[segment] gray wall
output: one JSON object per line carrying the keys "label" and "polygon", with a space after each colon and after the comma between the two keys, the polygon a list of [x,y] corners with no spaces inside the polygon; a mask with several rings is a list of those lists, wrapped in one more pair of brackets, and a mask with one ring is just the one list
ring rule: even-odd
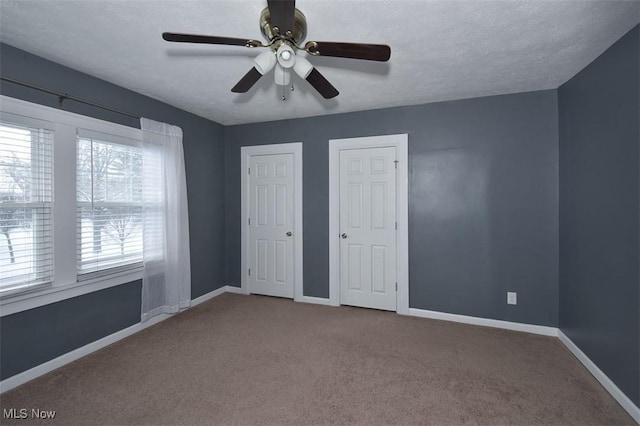
{"label": "gray wall", "polygon": [[[411,307],[552,326],[559,326],[630,398],[640,405],[640,194],[638,26],[558,91],[546,91],[248,125],[224,127],[138,94],[5,45],[0,45],[1,73],[183,127],[190,211],[193,298],[226,284],[240,284],[240,146],[302,141],[304,145],[304,294],[328,298],[328,139],[398,133],[409,133],[410,303]],[[1,380],[140,321],[140,285],[139,281],[1,318],[0,376]],[[56,97],[2,83],[0,93],[58,108]],[[63,109],[131,126],[139,126],[136,120],[67,101]],[[505,305],[505,291],[518,291],[518,306]],[[34,344],[37,335],[45,344]]]}
{"label": "gray wall", "polygon": [[[224,133],[223,126],[168,105],[4,44],[0,44],[1,75],[25,81],[149,118],[177,125],[182,127],[189,206],[192,287],[192,299],[225,285],[224,266],[224,209],[222,200],[224,192]],[[137,322],[140,318],[140,283],[129,283],[95,294],[91,294],[40,308],[1,318],[2,343],[0,377],[5,378]],[[0,88],[1,94],[59,109],[57,97],[2,81]],[[61,109],[133,127],[139,127],[139,120],[66,100]],[[31,332],[47,334],[46,344],[31,345],[23,339]],[[102,301],[96,299],[96,294],[105,296]],[[51,322],[50,327],[37,325]],[[86,310],[85,305],[96,310]]]}
{"label": "gray wall", "polygon": [[639,124],[640,106],[639,68],[640,30],[637,26],[587,67],[559,89],[560,147],[560,329],[640,407],[640,231],[639,227],[640,173]]}
{"label": "gray wall", "polygon": [[[410,307],[550,326],[558,326],[558,131],[556,90],[545,91],[310,118],[225,127],[227,283],[240,284],[240,146],[303,141],[304,295],[328,298],[328,139],[399,133],[409,133],[409,229]],[[506,290],[518,292],[518,306],[506,305]]]}
{"label": "gray wall", "polygon": [[3,317],[0,321],[0,333],[2,337],[0,348],[0,381],[111,334],[140,322],[141,290],[142,281],[133,282],[110,288]]}

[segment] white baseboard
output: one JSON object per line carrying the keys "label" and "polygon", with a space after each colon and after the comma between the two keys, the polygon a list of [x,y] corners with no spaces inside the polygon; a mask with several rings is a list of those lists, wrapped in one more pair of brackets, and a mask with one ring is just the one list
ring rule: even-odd
{"label": "white baseboard", "polygon": [[558,336],[560,340],[600,383],[611,395],[630,415],[639,425],[640,423],[640,407],[636,406],[615,384],[587,355],[560,330],[558,330]]}
{"label": "white baseboard", "polygon": [[[156,324],[172,316],[171,314],[160,314],[147,321],[138,323],[76,349],[30,369],[10,377],[0,382],[0,393],[5,392],[52,371],[87,355]],[[192,300],[191,306],[197,305],[213,298],[227,292],[228,286],[224,286],[218,289]]]}
{"label": "white baseboard", "polygon": [[126,328],[81,347],[23,372],[10,377],[0,382],[0,393],[7,391],[63,366],[89,354],[136,333],[148,327],[158,323],[172,316],[168,314],[160,314],[143,323],[141,322]]}
{"label": "white baseboard", "polygon": [[[554,327],[543,326],[519,323],[425,310],[410,307],[407,315],[425,318],[498,328],[556,337],[564,344],[613,397],[631,416],[640,425],[640,408],[633,403],[615,384],[605,373],[601,370],[560,330]],[[143,323],[138,323],[46,362],[21,373],[15,375],[0,382],[0,393],[5,392],[67,364],[160,322],[172,316],[168,314],[161,314]],[[195,306],[225,293],[245,294],[241,288],[227,285],[192,300],[191,306]],[[295,301],[300,302],[333,306],[331,300],[317,297],[302,296]]]}
{"label": "white baseboard", "polygon": [[624,394],[606,374],[592,361],[558,328],[545,326],[534,325],[454,314],[425,310],[414,308],[409,308],[409,315],[425,318],[449,321],[461,323],[499,328],[548,336],[557,337],[574,355],[601,384],[611,395],[630,415],[640,425],[640,408]]}
{"label": "white baseboard", "polygon": [[331,306],[333,306],[333,302],[329,299],[317,297],[307,296],[302,295],[294,300],[297,302],[316,304]]}
{"label": "white baseboard", "polygon": [[476,317],[421,309],[415,308],[409,308],[407,315],[425,318],[475,325],[525,332],[541,335],[558,337],[558,329],[554,327],[535,325],[499,320]]}
{"label": "white baseboard", "polygon": [[191,306],[193,307],[218,296],[228,291],[225,288],[229,286],[223,286],[211,292],[210,292],[196,298],[191,301]]}
{"label": "white baseboard", "polygon": [[239,287],[227,285],[225,288],[226,292],[237,294],[248,294],[240,287]]}

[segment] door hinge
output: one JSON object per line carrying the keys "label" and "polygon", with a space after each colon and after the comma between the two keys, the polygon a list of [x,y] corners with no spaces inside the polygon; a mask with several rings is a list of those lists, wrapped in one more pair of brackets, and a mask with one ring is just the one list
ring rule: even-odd
{"label": "door hinge", "polygon": [[248,173],[250,176],[250,168],[248,168]]}
{"label": "door hinge", "polygon": [[[250,227],[250,218],[248,218],[248,224]],[[397,228],[396,227],[396,229],[397,229]]]}
{"label": "door hinge", "polygon": [[395,168],[396,169],[397,169],[399,160],[394,160]]}
{"label": "door hinge", "polygon": [[399,229],[398,228],[398,224],[399,223],[395,222],[395,230]]}
{"label": "door hinge", "polygon": [[398,285],[396,281],[395,285],[395,289],[397,292],[398,288]]}
{"label": "door hinge", "polygon": [[248,274],[250,277],[251,274],[250,267],[248,270]]}

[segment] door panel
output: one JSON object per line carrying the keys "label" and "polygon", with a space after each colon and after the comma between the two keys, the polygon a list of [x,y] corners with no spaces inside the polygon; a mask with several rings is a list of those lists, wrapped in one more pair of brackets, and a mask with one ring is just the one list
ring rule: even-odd
{"label": "door panel", "polygon": [[396,151],[395,147],[340,150],[340,304],[396,311],[396,176],[395,169]]}
{"label": "door panel", "polygon": [[286,201],[287,193],[287,185],[275,185],[274,189],[275,191],[275,226],[286,226],[287,222],[286,220],[287,210],[287,199]]}
{"label": "door panel", "polygon": [[360,229],[362,225],[362,183],[349,183],[349,197],[348,201],[349,211],[349,228],[356,229]]}
{"label": "door panel", "polygon": [[268,249],[269,241],[262,239],[258,239],[256,242],[257,246],[256,261],[256,266],[254,270],[256,274],[256,280],[266,282],[268,278],[267,276],[268,264]]}
{"label": "door panel", "polygon": [[385,284],[386,276],[385,272],[386,266],[386,247],[382,246],[372,245],[371,248],[372,280],[372,291],[375,293],[385,293],[386,289]]}
{"label": "door panel", "polygon": [[293,154],[250,156],[250,192],[249,233],[250,249],[249,270],[249,289],[250,293],[293,298],[293,254],[294,236],[286,233],[292,233],[294,228],[293,219],[294,198],[293,183]]}
{"label": "door panel", "polygon": [[348,244],[348,259],[347,263],[348,267],[348,280],[347,285],[349,290],[361,291],[362,289],[362,245],[356,244]]}

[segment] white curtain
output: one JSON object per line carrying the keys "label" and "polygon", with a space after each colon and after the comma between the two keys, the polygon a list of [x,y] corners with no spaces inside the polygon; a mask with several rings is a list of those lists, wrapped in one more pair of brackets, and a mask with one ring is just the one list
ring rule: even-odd
{"label": "white curtain", "polygon": [[182,140],[182,128],[142,118],[141,123],[143,146],[143,259],[144,265],[142,295],[142,313],[141,318],[143,322],[158,314],[167,313],[174,313],[190,306],[191,287],[188,214],[185,170]]}

